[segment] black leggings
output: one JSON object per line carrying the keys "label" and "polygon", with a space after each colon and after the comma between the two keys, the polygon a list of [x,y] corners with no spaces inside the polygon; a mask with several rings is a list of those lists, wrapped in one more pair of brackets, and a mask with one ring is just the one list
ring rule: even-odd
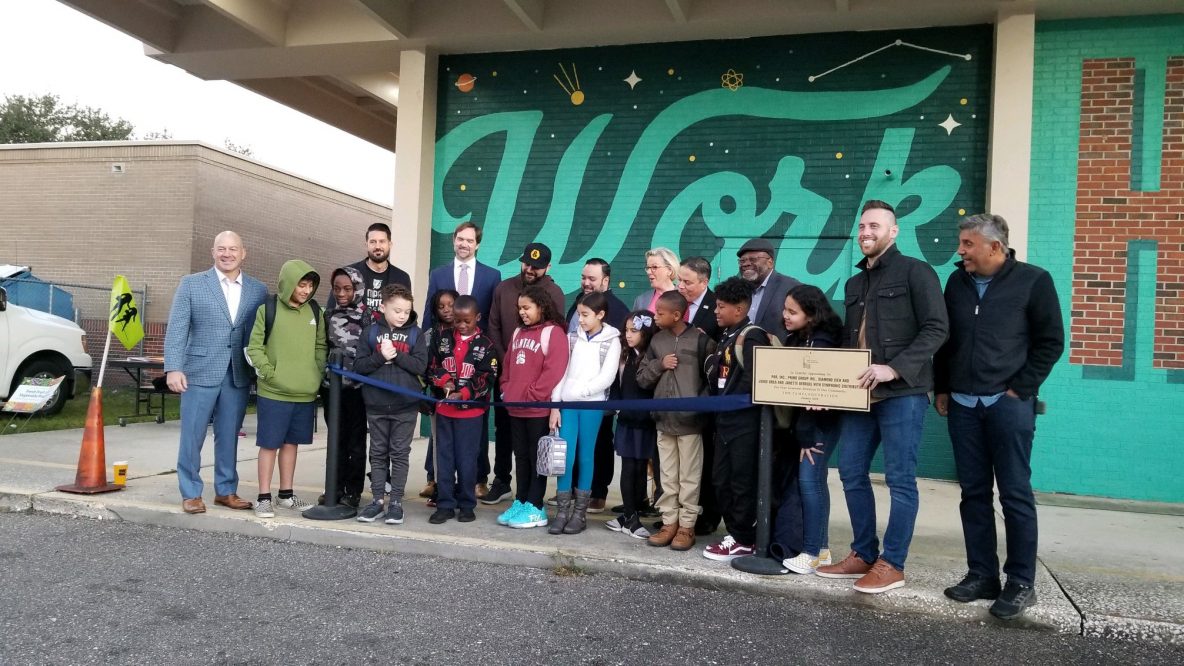
{"label": "black leggings", "polygon": [[510,416],[513,449],[516,466],[516,474],[517,486],[516,499],[542,509],[548,481],[548,477],[536,473],[538,440],[548,433],[548,417],[524,417]]}
{"label": "black leggings", "polygon": [[622,466],[620,481],[620,487],[623,500],[623,516],[632,516],[638,513],[646,501],[648,459],[621,457]]}

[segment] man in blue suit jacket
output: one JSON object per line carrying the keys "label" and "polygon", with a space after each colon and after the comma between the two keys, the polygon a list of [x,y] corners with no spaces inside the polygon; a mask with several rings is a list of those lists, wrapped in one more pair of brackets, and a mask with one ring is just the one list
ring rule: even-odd
{"label": "man in blue suit jacket", "polygon": [[780,273],[774,270],[775,250],[771,241],[764,238],[756,238],[746,242],[737,253],[740,277],[754,285],[754,291],[749,312],[750,320],[769,333],[784,341],[788,334],[782,314],[786,296],[791,288],[802,283],[796,279]]}
{"label": "man in blue suit jacket", "polygon": [[240,271],[247,253],[240,237],[232,231],[224,231],[215,238],[212,252],[214,267],[209,270],[183,277],[174,296],[165,337],[165,368],[168,387],[181,395],[181,433],[177,467],[183,510],[190,515],[206,511],[202,497],[203,483],[200,477],[201,451],[210,417],[214,419],[216,503],[234,509],[250,509],[253,505],[237,496],[238,478],[236,460],[238,434],[244,417],[250,385],[254,376],[244,354],[258,307],[267,297],[266,286]]}
{"label": "man in blue suit jacket", "polygon": [[[503,279],[497,269],[479,262],[476,258],[482,236],[482,229],[470,220],[458,224],[453,233],[454,260],[431,271],[429,275],[427,298],[422,314],[423,327],[426,331],[433,326],[435,314],[432,305],[432,300],[437,292],[444,289],[455,289],[462,295],[471,295],[477,300],[480,317],[478,325],[482,331],[488,331],[494,290]],[[484,496],[490,470],[488,451],[488,438],[478,451],[477,496]],[[434,481],[434,461],[429,448],[429,454],[425,460],[425,469],[428,475],[429,484]]]}
{"label": "man in blue suit jacket", "polygon": [[[482,236],[482,230],[472,222],[466,221],[457,226],[453,234],[454,260],[431,271],[429,275],[427,298],[422,314],[423,328],[428,329],[433,325],[435,314],[430,305],[436,292],[445,289],[454,289],[465,295],[471,295],[477,300],[480,316],[479,328],[488,330],[490,310],[495,289],[502,279],[499,270],[475,260]],[[468,292],[457,288],[467,278]]]}

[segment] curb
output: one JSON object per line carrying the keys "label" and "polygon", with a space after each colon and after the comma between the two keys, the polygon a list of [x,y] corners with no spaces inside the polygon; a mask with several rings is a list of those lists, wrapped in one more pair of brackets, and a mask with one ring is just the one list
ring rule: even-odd
{"label": "curb", "polygon": [[793,575],[767,577],[744,573],[728,567],[701,568],[610,557],[504,541],[493,543],[486,540],[404,530],[397,534],[361,531],[355,523],[345,530],[330,522],[318,523],[295,518],[261,521],[249,515],[208,514],[206,519],[196,521],[176,508],[164,508],[158,504],[132,502],[109,506],[101,502],[53,492],[38,493],[0,492],[0,511],[26,511],[103,520],[120,520],[137,524],[376,551],[533,568],[609,574],[625,578],[717,590],[733,590],[753,594],[852,606],[887,612],[922,614],[959,622],[988,624],[1054,633],[1184,644],[1184,626],[1106,616],[1090,617],[1087,622],[1076,610],[1063,611],[1070,602],[1062,595],[1058,603],[1045,602],[1019,620],[1006,623],[989,615],[985,600],[964,605],[946,599],[939,590],[922,587],[906,587],[887,595],[866,595],[821,579]]}

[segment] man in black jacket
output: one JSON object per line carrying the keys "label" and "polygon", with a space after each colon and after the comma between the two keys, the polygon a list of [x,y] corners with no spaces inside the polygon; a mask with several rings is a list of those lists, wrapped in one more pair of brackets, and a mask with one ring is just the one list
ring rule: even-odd
{"label": "man in black jacket", "polygon": [[[855,590],[866,593],[882,593],[905,585],[904,569],[919,504],[915,473],[929,391],[933,389],[932,358],[947,338],[948,321],[937,276],[929,263],[903,255],[894,243],[899,230],[893,208],[883,201],[871,200],[864,205],[858,225],[858,245],[865,258],[858,265],[860,272],[849,279],[845,287],[846,314],[843,347],[870,350],[872,363],[859,378],[860,386],[871,390],[871,411],[843,413],[839,468],[853,530],[852,552],[841,562],[816,569],[819,576],[831,578],[856,578]],[[883,444],[884,473],[891,497],[890,512],[881,554],[876,532],[875,502],[868,474],[872,459],[879,445]]]}
{"label": "man in black jacket", "polygon": [[[995,598],[989,612],[1003,619],[1013,619],[1036,602],[1034,582],[1037,547],[1037,516],[1030,479],[1030,461],[1035,425],[1036,393],[1064,349],[1064,331],[1059,301],[1051,276],[1043,269],[1017,261],[1008,247],[1008,225],[1001,216],[983,214],[967,217],[960,223],[959,254],[963,260],[946,282],[945,301],[950,320],[950,337],[935,359],[936,410],[946,416],[962,495],[960,506],[969,572],[961,582],[945,590],[945,596],[960,602]],[[1008,582],[1001,592],[992,489],[997,482],[1005,522],[1007,557],[1003,569]]]}

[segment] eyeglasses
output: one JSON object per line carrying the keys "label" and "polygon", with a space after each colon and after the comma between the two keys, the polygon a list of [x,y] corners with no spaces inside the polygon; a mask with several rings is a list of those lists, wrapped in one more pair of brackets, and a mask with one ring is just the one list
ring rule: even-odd
{"label": "eyeglasses", "polygon": [[650,272],[655,271],[666,268],[665,266],[648,266],[648,264],[645,268],[645,272]]}
{"label": "eyeglasses", "polygon": [[756,264],[772,258],[771,256],[765,253],[749,253],[738,259],[738,264],[742,266]]}

